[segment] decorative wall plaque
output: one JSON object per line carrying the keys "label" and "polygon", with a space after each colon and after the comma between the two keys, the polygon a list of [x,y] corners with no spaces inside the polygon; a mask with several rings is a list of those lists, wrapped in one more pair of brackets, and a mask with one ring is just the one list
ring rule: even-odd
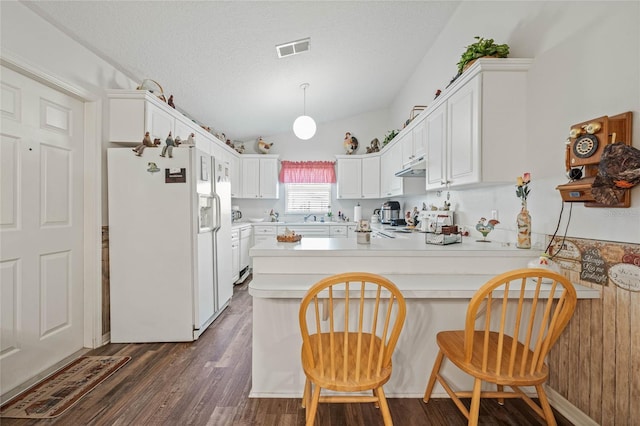
{"label": "decorative wall plaque", "polygon": [[606,285],[608,279],[606,262],[602,257],[599,250],[596,248],[591,248],[583,252],[581,262],[581,267],[582,265],[580,276],[581,280],[587,281],[603,285]]}

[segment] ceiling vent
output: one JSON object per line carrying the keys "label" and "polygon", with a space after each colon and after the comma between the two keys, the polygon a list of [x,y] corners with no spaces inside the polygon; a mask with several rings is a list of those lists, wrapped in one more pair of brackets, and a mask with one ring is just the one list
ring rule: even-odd
{"label": "ceiling vent", "polygon": [[308,51],[310,48],[310,38],[303,39],[278,45],[276,47],[277,52],[279,58],[283,58],[289,56],[302,53]]}

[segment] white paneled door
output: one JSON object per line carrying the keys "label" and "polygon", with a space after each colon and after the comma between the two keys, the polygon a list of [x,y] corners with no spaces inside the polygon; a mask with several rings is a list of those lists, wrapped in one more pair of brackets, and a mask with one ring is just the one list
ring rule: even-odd
{"label": "white paneled door", "polygon": [[52,89],[10,69],[1,67],[0,188],[0,390],[3,394],[52,366],[83,347],[83,144],[83,102]]}

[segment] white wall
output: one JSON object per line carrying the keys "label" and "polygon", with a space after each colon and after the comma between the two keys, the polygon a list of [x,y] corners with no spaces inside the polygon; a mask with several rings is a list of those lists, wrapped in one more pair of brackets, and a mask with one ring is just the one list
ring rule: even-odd
{"label": "white wall", "polygon": [[[19,2],[10,2],[2,1],[1,6],[1,56],[40,75],[49,77],[77,90],[90,99],[96,101],[101,106],[102,116],[98,118],[98,132],[102,134],[96,138],[107,141],[106,127],[101,124],[106,121],[108,112],[105,89],[135,89],[137,83],[43,19]],[[106,141],[101,148],[102,160],[98,173],[102,183],[102,224],[107,225],[106,158]]]}
{"label": "white wall", "polygon": [[[272,151],[287,160],[323,159],[332,161],[334,154],[343,154],[342,141],[347,130],[359,138],[361,153],[374,137],[382,140],[389,129],[401,127],[413,105],[430,103],[436,89],[444,89],[456,72],[456,63],[465,46],[473,41],[475,35],[493,38],[499,43],[509,43],[512,57],[533,57],[535,61],[529,73],[528,125],[518,137],[525,137],[530,147],[527,156],[533,180],[529,205],[533,219],[534,233],[548,234],[554,231],[561,204],[555,185],[567,182],[564,173],[564,142],[571,124],[604,115],[612,115],[630,110],[634,112],[635,148],[640,145],[640,2],[587,1],[565,2],[462,2],[435,44],[387,111],[375,111],[333,123],[320,123],[316,137],[306,142],[298,141],[292,134],[264,136],[265,140],[276,143]],[[46,22],[19,2],[6,2],[2,3],[1,45],[3,57],[19,58],[21,62],[104,99],[104,89],[134,88],[137,83]],[[574,205],[568,234],[577,237],[636,243],[640,241],[640,186],[632,190],[632,206],[628,209],[589,209],[578,203]],[[456,204],[462,223],[471,225],[494,209],[499,210],[501,223],[494,235],[499,236],[502,228],[506,239],[513,230],[519,204],[512,185],[480,190],[451,191],[451,201]],[[271,207],[281,208],[282,199],[276,202],[236,200],[251,216]],[[444,199],[429,194],[404,200],[407,209],[424,202],[440,205]],[[334,210],[352,211],[355,201],[336,202]],[[365,218],[381,200],[363,202]],[[103,176],[103,222],[106,223],[106,180]],[[251,152],[254,144],[252,140],[247,146]]]}
{"label": "white wall", "polygon": [[[567,182],[564,172],[564,143],[571,125],[593,118],[630,111],[634,113],[634,147],[640,147],[640,2],[522,2],[463,2],[405,87],[398,95],[391,109],[393,122],[401,121],[410,107],[432,99],[436,89],[444,89],[456,72],[456,64],[465,47],[477,35],[510,45],[512,57],[531,57],[535,60],[528,74],[527,128],[513,138],[527,138],[527,171],[532,173],[531,194],[528,201],[534,233],[552,234],[556,226],[562,203],[556,186]],[[640,185],[632,190],[632,205],[629,209],[587,208],[581,203],[574,203],[568,235],[576,237],[635,243],[640,243]],[[490,217],[492,209],[498,209],[501,223],[493,234],[495,238],[510,238],[515,241],[515,218],[520,205],[512,185],[479,190],[451,191],[452,202],[456,203],[461,223],[473,226],[481,216]],[[429,193],[428,202],[441,205],[443,199]],[[570,205],[566,204],[560,236],[564,231]],[[414,204],[422,199],[413,197],[408,202]]]}

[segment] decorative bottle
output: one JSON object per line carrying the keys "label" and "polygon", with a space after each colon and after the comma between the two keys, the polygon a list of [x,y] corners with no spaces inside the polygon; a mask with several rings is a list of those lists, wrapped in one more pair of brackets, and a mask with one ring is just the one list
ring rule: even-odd
{"label": "decorative bottle", "polygon": [[527,208],[527,203],[523,201],[521,210],[517,216],[517,247],[524,249],[531,249],[531,217]]}

